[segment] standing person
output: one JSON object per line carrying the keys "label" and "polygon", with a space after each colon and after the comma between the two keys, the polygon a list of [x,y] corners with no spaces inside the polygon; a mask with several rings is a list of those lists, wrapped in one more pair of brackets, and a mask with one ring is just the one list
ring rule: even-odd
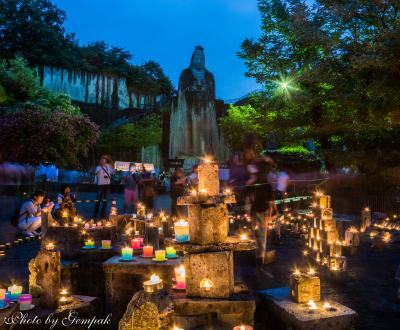
{"label": "standing person", "polygon": [[127,174],[124,178],[123,180],[125,184],[124,195],[124,211],[126,214],[129,210],[129,208],[132,204],[133,213],[137,212],[136,211],[136,205],[138,201],[138,189],[139,179],[136,172],[136,168],[134,163],[129,164],[129,170]]}
{"label": "standing person", "polygon": [[42,211],[44,212],[51,211],[54,204],[50,202],[46,208],[41,209],[41,205],[43,202],[45,195],[44,191],[38,190],[33,193],[30,200],[24,203],[21,207],[19,211],[18,223],[18,227],[22,232],[22,234],[31,237],[36,236],[41,234],[37,231],[41,226],[41,219]]}
{"label": "standing person", "polygon": [[146,208],[151,209],[153,208],[153,199],[155,194],[154,185],[154,179],[152,175],[151,171],[147,171],[144,165],[142,165],[142,170],[140,184],[142,188],[143,203],[145,204]]}
{"label": "standing person", "polygon": [[257,159],[250,164],[248,166],[250,177],[246,184],[250,189],[252,202],[251,205],[251,210],[252,218],[255,219],[255,230],[257,245],[257,264],[260,265],[264,264],[265,258],[268,226],[272,218],[274,207],[273,208],[274,200],[273,188],[267,179],[267,175],[273,165],[272,159],[263,157],[265,158]]}
{"label": "standing person", "polygon": [[182,168],[175,168],[174,172],[171,177],[171,212],[173,216],[177,217],[181,217],[182,215],[182,207],[177,205],[177,201],[178,197],[183,196],[185,191],[185,180],[186,180],[184,172]]}
{"label": "standing person", "polygon": [[111,176],[113,173],[112,161],[109,156],[103,155],[100,160],[99,164],[96,168],[95,173],[96,182],[97,186],[97,200],[93,214],[93,218],[97,218],[101,201],[103,200],[100,216],[102,218],[106,218],[106,212],[107,202],[109,197],[111,184]]}

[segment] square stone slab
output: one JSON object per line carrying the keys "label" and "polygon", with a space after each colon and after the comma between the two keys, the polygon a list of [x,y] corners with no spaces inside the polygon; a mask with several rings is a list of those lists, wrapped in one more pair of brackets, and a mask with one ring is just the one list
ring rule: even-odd
{"label": "square stone slab", "polygon": [[225,204],[211,205],[197,205],[188,205],[188,217],[190,238],[190,242],[197,244],[206,244],[221,243],[227,240],[229,224],[227,207]]}
{"label": "square stone slab", "polygon": [[256,249],[256,244],[254,240],[250,239],[245,240],[241,240],[238,236],[228,236],[225,242],[214,244],[205,244],[181,243],[177,243],[174,239],[168,238],[164,239],[165,246],[173,246],[177,251],[187,253],[215,252],[226,251],[250,251]]}
{"label": "square stone slab", "polygon": [[354,329],[357,324],[358,314],[351,309],[336,302],[328,301],[334,310],[326,310],[322,308],[323,302],[317,303],[318,310],[311,311],[306,304],[299,304],[292,301],[289,297],[290,289],[287,287],[259,291],[263,302],[263,307],[268,312],[273,314],[280,324],[292,329],[301,330],[324,330],[328,329],[343,330],[347,330]]}
{"label": "square stone slab", "polygon": [[[198,298],[190,298],[184,293],[173,292],[171,296],[174,312],[174,323],[179,327],[186,329],[190,329],[196,327],[206,327],[216,326],[213,322],[228,325],[227,329],[231,329],[235,326],[242,324],[253,325],[254,319],[254,315],[256,306],[254,298],[249,292],[246,286],[242,283],[236,283],[233,295],[228,299]],[[213,329],[220,329],[218,326]]]}
{"label": "square stone slab", "polygon": [[[233,294],[234,286],[233,257],[232,251],[225,251],[221,252],[211,252],[191,254],[186,254],[184,257],[184,262],[186,273],[186,292],[188,297],[228,298]],[[207,281],[211,286],[208,290],[204,284]]]}

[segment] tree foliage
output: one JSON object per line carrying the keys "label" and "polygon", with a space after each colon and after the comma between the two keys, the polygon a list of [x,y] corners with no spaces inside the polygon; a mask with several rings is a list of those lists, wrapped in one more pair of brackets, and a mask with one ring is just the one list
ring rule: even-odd
{"label": "tree foliage", "polygon": [[117,128],[106,129],[102,130],[98,144],[96,146],[96,150],[98,154],[108,154],[112,155],[120,153],[129,152],[137,155],[143,147],[160,144],[162,140],[162,131],[161,116],[154,114],[151,115],[147,116],[136,122],[126,124]]}
{"label": "tree foliage", "polygon": [[7,113],[0,116],[0,160],[31,164],[37,164],[49,162],[65,168],[71,167],[78,168],[82,158],[87,156],[90,149],[95,143],[98,135],[98,127],[86,117],[82,115],[72,115],[58,111],[51,111],[43,109],[23,109]]}
{"label": "tree foliage", "polygon": [[131,65],[132,54],[123,48],[111,46],[103,41],[97,41],[80,47],[74,35],[66,32],[63,26],[66,19],[66,13],[60,9],[49,0],[0,0],[0,57],[9,59],[19,56],[25,57],[30,65],[63,67],[63,68],[116,75],[127,79],[134,87],[139,85],[143,89],[148,90],[152,93],[170,93],[172,89],[172,84],[161,68],[158,63],[151,61],[143,65]]}
{"label": "tree foliage", "polygon": [[70,98],[65,95],[55,93],[46,89],[41,86],[38,78],[33,69],[29,68],[25,60],[21,58],[8,61],[4,60],[0,62],[0,96],[0,106],[6,107],[9,111],[15,109],[38,107],[42,107],[57,111],[63,112],[74,115],[81,114],[80,109],[72,104]]}
{"label": "tree foliage", "polygon": [[[379,166],[388,166],[399,161],[400,133],[400,95],[398,91],[400,87],[400,2],[393,0],[351,0],[347,1],[333,0],[317,0],[312,2],[297,0],[259,0],[259,10],[262,18],[261,35],[256,39],[246,39],[242,44],[239,54],[248,67],[247,75],[254,78],[265,87],[265,92],[254,96],[250,102],[256,110],[254,116],[262,118],[265,130],[261,134],[266,139],[272,132],[283,142],[314,140],[330,164],[342,165],[357,165],[361,170],[372,171]],[[231,113],[223,121],[223,128],[228,131],[231,123],[235,124],[237,116]],[[244,115],[241,127],[251,126],[254,120]]]}
{"label": "tree foliage", "polygon": [[62,167],[78,167],[81,161],[96,142],[98,135],[98,127],[80,112],[79,108],[73,106],[69,97],[61,94],[56,94],[41,87],[34,70],[28,67],[24,59],[19,58],[14,60],[0,62],[0,103],[2,107],[0,111],[0,161],[13,161],[22,163],[35,164],[49,162]]}

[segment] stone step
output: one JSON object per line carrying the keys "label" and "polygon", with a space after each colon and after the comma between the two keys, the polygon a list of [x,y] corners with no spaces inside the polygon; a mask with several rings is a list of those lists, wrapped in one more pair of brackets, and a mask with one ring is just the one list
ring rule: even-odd
{"label": "stone step", "polygon": [[356,327],[358,319],[358,314],[353,310],[334,301],[328,301],[332,308],[328,309],[323,308],[323,300],[317,304],[317,310],[311,310],[306,303],[300,304],[293,301],[289,298],[290,291],[289,287],[283,287],[258,291],[261,298],[261,309],[271,317],[265,320],[266,324],[265,327],[269,329],[285,329],[308,330],[324,330],[328,329],[343,330],[350,330]]}

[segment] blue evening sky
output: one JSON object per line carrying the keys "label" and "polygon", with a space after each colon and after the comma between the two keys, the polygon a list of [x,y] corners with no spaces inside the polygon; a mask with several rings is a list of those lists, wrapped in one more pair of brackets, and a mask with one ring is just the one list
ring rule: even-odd
{"label": "blue evening sky", "polygon": [[216,81],[217,96],[224,99],[237,98],[258,88],[254,80],[244,76],[246,68],[242,60],[236,56],[242,41],[247,37],[255,37],[259,35],[260,20],[256,0],[52,0],[61,8],[67,12],[66,31],[75,33],[81,44],[99,40],[103,40],[112,45],[122,47],[130,51],[134,56],[133,62],[138,64],[151,59],[159,62],[176,87],[181,70],[188,66],[193,49],[197,45],[202,45],[205,49],[207,69],[214,73]]}

